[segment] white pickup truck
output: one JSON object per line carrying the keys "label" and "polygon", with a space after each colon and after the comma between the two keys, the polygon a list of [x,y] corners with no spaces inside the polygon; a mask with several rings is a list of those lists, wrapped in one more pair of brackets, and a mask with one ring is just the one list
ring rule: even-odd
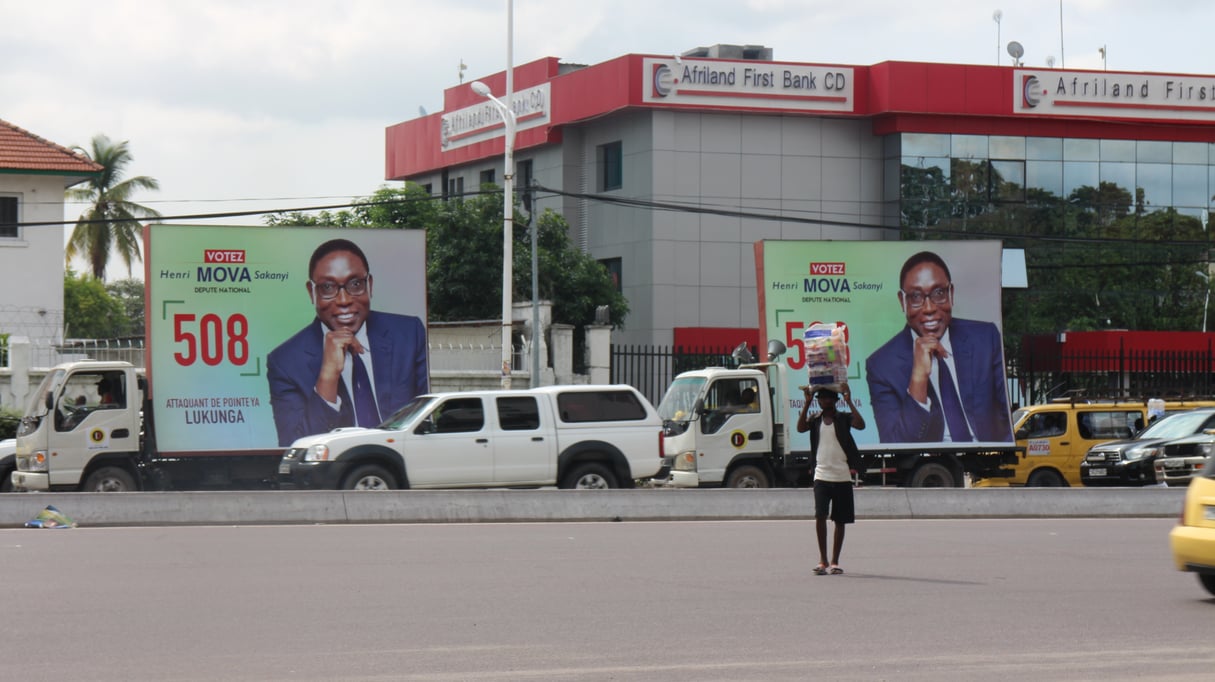
{"label": "white pickup truck", "polygon": [[478,391],[429,394],[417,397],[375,428],[345,428],[299,439],[286,451],[279,465],[278,478],[281,488],[368,490],[495,487],[630,488],[635,482],[664,474],[662,422],[653,406],[633,387],[622,385],[565,385],[523,390]]}

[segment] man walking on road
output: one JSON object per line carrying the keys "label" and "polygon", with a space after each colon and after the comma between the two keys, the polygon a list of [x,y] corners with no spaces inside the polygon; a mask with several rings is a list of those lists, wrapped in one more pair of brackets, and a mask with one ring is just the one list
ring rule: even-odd
{"label": "man walking on road", "polygon": [[[814,484],[816,530],[820,561],[813,571],[818,575],[844,573],[839,563],[847,524],[856,522],[851,470],[861,470],[860,453],[851,433],[852,429],[863,430],[865,425],[864,419],[853,404],[849,387],[845,382],[840,386],[850,413],[839,413],[836,409],[838,398],[835,388],[819,387],[812,394],[808,386],[803,388],[805,400],[797,422],[797,432],[810,432],[811,446],[810,463]],[[827,552],[827,522],[829,517],[834,523],[834,538],[830,563]],[[807,418],[812,396],[817,400],[821,410],[820,414]]]}

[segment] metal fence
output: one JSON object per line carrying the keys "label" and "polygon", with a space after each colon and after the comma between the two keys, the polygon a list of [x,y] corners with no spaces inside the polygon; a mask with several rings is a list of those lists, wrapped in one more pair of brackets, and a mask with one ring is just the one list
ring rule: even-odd
{"label": "metal fence", "polygon": [[736,367],[738,363],[732,357],[733,348],[709,347],[656,346],[631,345],[611,345],[610,372],[611,382],[631,385],[645,395],[654,405],[658,405],[666,389],[676,375],[685,371],[707,367]]}
{"label": "metal fence", "polygon": [[1096,398],[1118,398],[1130,400],[1145,400],[1152,397],[1169,398],[1186,398],[1209,397],[1215,395],[1215,351],[1209,348],[1203,351],[1134,351],[1122,349],[1103,351],[1049,355],[1027,353],[1008,362],[1007,375],[1018,394],[1013,399],[1023,405],[1038,404],[1068,395]]}

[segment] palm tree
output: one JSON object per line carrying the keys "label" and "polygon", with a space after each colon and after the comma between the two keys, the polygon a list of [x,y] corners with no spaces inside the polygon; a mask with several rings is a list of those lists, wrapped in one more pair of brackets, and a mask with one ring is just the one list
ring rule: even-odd
{"label": "palm tree", "polygon": [[91,152],[78,146],[73,148],[103,167],[103,172],[89,179],[85,187],[66,190],[66,198],[70,201],[90,204],[77,221],[65,250],[67,263],[79,256],[87,259],[93,277],[103,280],[111,253],[116,253],[127,266],[129,274],[133,262],[141,260],[140,244],[141,230],[139,218],[153,218],[162,215],[155,210],[130,201],[131,196],[139,189],[158,190],[158,181],[146,175],[123,179],[125,169],[133,158],[128,148],[128,142],[112,143],[106,135],[98,134],[91,140]]}

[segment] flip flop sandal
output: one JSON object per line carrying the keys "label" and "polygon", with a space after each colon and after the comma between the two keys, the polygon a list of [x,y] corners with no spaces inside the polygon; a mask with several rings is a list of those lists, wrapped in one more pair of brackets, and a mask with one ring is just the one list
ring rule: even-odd
{"label": "flip flop sandal", "polygon": [[829,571],[831,575],[839,575],[844,573],[843,569],[838,566],[832,566]]}
{"label": "flip flop sandal", "polygon": [[823,564],[819,564],[813,569],[814,575],[826,575],[828,571],[828,567]]}

